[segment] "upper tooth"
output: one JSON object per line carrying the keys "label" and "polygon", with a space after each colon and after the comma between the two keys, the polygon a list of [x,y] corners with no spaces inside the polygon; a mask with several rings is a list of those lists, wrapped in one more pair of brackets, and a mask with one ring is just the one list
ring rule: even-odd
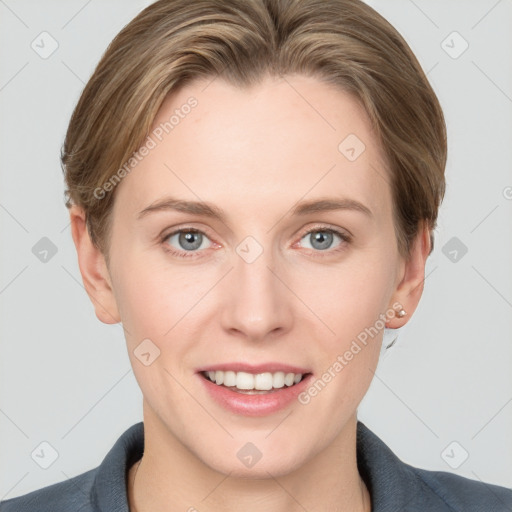
{"label": "upper tooth", "polygon": [[235,386],[236,384],[236,373],[232,371],[225,371],[227,372],[222,372],[220,373],[224,373],[224,385],[229,387],[231,386]]}
{"label": "upper tooth", "polygon": [[[240,389],[250,390],[255,388],[255,382],[254,375],[244,372],[237,372],[236,377],[236,387]],[[216,373],[221,373],[220,371]]]}
{"label": "upper tooth", "polygon": [[285,375],[284,382],[287,386],[291,386],[294,384],[294,380],[295,374],[293,373],[288,373]]}
{"label": "upper tooth", "polygon": [[279,372],[272,373],[268,372],[257,374],[253,374],[245,372],[222,371],[218,370],[205,372],[209,379],[219,385],[223,385],[229,387],[235,386],[239,389],[246,390],[269,390],[273,388],[281,388],[285,386],[291,386],[301,381],[303,374],[299,374]]}
{"label": "upper tooth", "polygon": [[284,372],[276,372],[276,373],[272,375],[272,387],[276,388],[280,388],[284,387],[285,383],[285,376]]}

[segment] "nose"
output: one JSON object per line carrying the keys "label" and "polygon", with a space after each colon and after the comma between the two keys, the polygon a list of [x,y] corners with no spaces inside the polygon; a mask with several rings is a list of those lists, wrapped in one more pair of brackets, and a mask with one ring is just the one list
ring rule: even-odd
{"label": "nose", "polygon": [[240,245],[234,258],[233,268],[227,277],[227,285],[224,291],[226,295],[223,301],[223,309],[221,313],[221,323],[225,331],[250,341],[260,341],[282,335],[291,329],[293,314],[293,294],[286,286],[286,272],[283,265],[276,265],[276,261],[270,249],[265,249],[258,255],[263,248],[250,241]]}

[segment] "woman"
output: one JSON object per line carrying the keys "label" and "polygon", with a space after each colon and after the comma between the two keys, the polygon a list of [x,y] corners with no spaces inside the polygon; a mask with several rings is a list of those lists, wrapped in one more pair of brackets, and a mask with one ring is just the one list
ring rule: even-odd
{"label": "woman", "polygon": [[62,155],[68,189],[71,226],[83,281],[100,321],[123,324],[132,367],[143,394],[144,421],[125,431],[99,467],[72,479],[2,503],[1,511],[206,511],[253,510],[276,511],[503,511],[512,509],[512,491],[445,473],[416,469],[400,461],[379,438],[357,420],[357,408],[368,389],[378,361],[384,328],[400,328],[412,317],[422,294],[426,258],[431,254],[438,210],[445,189],[446,137],[442,108],[412,52],[397,32],[371,8],[357,0],[159,0],[140,13],[111,43],[81,96],[70,123]]}

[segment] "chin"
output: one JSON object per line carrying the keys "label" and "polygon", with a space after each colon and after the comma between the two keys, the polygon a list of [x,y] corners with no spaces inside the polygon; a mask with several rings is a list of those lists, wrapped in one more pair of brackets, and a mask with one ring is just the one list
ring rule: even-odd
{"label": "chin", "polygon": [[289,452],[285,453],[281,450],[277,450],[270,446],[259,449],[254,444],[249,441],[244,443],[234,443],[234,447],[221,447],[221,452],[217,454],[211,453],[206,454],[196,453],[203,463],[215,471],[234,478],[249,479],[265,479],[284,476],[300,468],[305,462],[305,457],[302,457],[298,454],[296,446],[288,448]]}

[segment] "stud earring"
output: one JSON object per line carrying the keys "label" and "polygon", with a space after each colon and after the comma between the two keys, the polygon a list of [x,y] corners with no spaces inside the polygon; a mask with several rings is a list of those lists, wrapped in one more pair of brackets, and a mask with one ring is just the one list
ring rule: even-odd
{"label": "stud earring", "polygon": [[400,318],[404,317],[406,315],[406,311],[403,309],[401,309],[401,310],[397,312],[397,317]]}

